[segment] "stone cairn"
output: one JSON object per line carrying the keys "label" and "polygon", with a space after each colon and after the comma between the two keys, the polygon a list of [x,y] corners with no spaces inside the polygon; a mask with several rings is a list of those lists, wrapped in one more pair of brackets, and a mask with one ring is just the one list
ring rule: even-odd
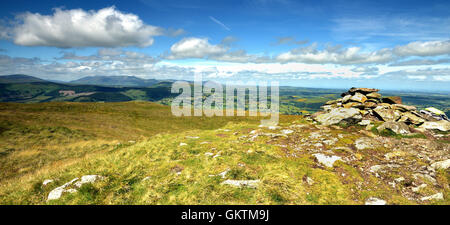
{"label": "stone cairn", "polygon": [[401,97],[383,97],[378,93],[379,89],[365,88],[352,88],[341,94],[341,98],[327,102],[322,108],[323,110],[312,115],[312,118],[324,125],[343,124],[341,123],[352,124],[358,124],[366,126],[370,126],[373,121],[382,121],[381,129],[390,129],[397,133],[404,134],[409,133],[409,127],[415,127],[424,130],[426,129],[446,131],[450,130],[450,122],[443,112],[434,108],[432,111],[424,110],[419,111],[413,106],[403,105]]}

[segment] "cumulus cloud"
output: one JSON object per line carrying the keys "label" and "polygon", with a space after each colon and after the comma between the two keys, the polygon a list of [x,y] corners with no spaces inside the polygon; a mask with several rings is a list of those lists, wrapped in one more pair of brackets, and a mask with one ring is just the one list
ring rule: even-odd
{"label": "cumulus cloud", "polygon": [[448,41],[438,41],[416,42],[412,42],[406,45],[402,46],[398,46],[393,49],[394,53],[400,56],[434,56],[441,55],[450,54],[450,40],[446,40]]}
{"label": "cumulus cloud", "polygon": [[328,47],[322,50],[318,50],[316,44],[313,44],[307,47],[296,49],[281,54],[276,57],[276,61],[281,62],[295,62],[325,64],[342,64],[346,65],[353,64],[384,63],[389,61],[393,59],[392,52],[388,49],[383,49],[373,52],[362,52],[360,47],[356,47],[342,48],[339,46],[334,46]]}
{"label": "cumulus cloud", "polygon": [[[211,44],[207,38],[188,37],[172,45],[170,54],[164,58],[169,59],[184,59],[191,58],[208,59],[225,62],[256,63],[296,63],[319,64],[352,65],[383,64],[397,62],[390,65],[394,66],[405,65],[431,65],[449,63],[448,59],[431,60],[423,59],[418,59],[410,60],[409,58],[413,56],[420,56],[418,57],[445,55],[450,53],[448,49],[450,45],[450,41],[412,42],[402,46],[397,46],[394,48],[385,48],[374,51],[367,51],[355,46],[347,47],[343,47],[339,45],[326,45],[321,49],[316,42],[304,47],[299,47],[275,56],[249,54],[244,50],[231,50],[231,45],[236,39],[232,37],[227,37],[219,44]],[[296,42],[294,38],[287,37],[279,40],[282,43]],[[405,59],[407,61],[398,61]]]}
{"label": "cumulus cloud", "polygon": [[230,51],[230,45],[237,40],[233,37],[226,37],[222,40],[220,44],[215,45],[210,43],[207,38],[199,38],[191,37],[189,38],[185,38],[178,42],[172,45],[170,55],[166,56],[167,59],[180,59],[193,58],[208,59],[225,62],[229,62],[250,63],[248,62],[259,63],[268,62],[271,60],[270,57],[265,56],[261,56],[249,54],[244,50]]}
{"label": "cumulus cloud", "polygon": [[[55,9],[53,15],[44,15],[28,12],[20,15],[16,18],[21,22],[12,29],[12,38],[15,44],[26,46],[51,46],[63,48],[78,47],[87,47],[91,46],[100,47],[116,47],[133,46],[146,47],[152,45],[154,41],[153,37],[165,34],[165,30],[155,26],[145,24],[138,16],[130,13],[124,13],[118,10],[114,7],[109,7],[95,11],[93,10],[87,11],[80,9],[65,10],[61,9]],[[176,33],[181,31],[173,31]]]}
{"label": "cumulus cloud", "polygon": [[210,44],[207,38],[195,38],[191,37],[189,38],[185,38],[171,46],[171,55],[167,57],[170,59],[197,58],[205,58],[213,56],[221,55],[227,52],[228,48],[222,45],[216,45]]}

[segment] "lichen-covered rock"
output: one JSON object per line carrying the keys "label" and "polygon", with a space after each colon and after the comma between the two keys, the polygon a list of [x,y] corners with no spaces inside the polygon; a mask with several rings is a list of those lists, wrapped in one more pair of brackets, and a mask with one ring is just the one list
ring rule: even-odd
{"label": "lichen-covered rock", "polygon": [[402,98],[398,96],[389,96],[391,97],[386,97],[382,98],[382,102],[384,103],[393,104],[402,104]]}
{"label": "lichen-covered rock", "polygon": [[420,125],[424,123],[425,121],[425,120],[413,113],[409,112],[404,112],[401,116],[401,118],[397,121],[402,122],[404,122],[408,124]]}
{"label": "lichen-covered rock", "polygon": [[323,124],[324,125],[331,125],[338,124],[342,122],[349,123],[356,123],[360,121],[361,121],[362,117],[358,109],[352,108],[334,108],[327,113],[323,113],[316,116],[315,120]]}
{"label": "lichen-covered rock", "polygon": [[410,134],[410,132],[409,128],[406,124],[402,122],[398,122],[388,121],[389,122],[385,122],[377,128],[378,132],[381,132],[386,129],[390,130],[397,134],[402,134],[402,135],[406,134]]}
{"label": "lichen-covered rock", "polygon": [[379,90],[380,89],[366,88],[356,88],[355,87],[351,88],[348,92],[350,93],[354,93],[358,92],[363,94],[367,94],[375,92],[378,92]]}
{"label": "lichen-covered rock", "polygon": [[349,102],[343,105],[344,108],[354,108],[363,109],[365,106],[362,104],[358,102]]}
{"label": "lichen-covered rock", "polygon": [[400,115],[399,114],[395,112],[395,110],[385,107],[381,106],[377,106],[373,111],[377,117],[378,116],[381,120],[386,121],[394,121],[400,117]]}
{"label": "lichen-covered rock", "polygon": [[380,99],[381,98],[381,94],[374,92],[370,93],[365,96],[372,99]]}
{"label": "lichen-covered rock", "polygon": [[347,103],[350,99],[352,96],[350,95],[345,95],[342,99],[342,103]]}
{"label": "lichen-covered rock", "polygon": [[420,127],[425,129],[434,130],[438,130],[443,131],[445,132],[450,130],[450,122],[444,120],[440,120],[442,121],[430,122],[428,121],[423,123]]}
{"label": "lichen-covered rock", "polygon": [[354,94],[350,99],[350,100],[355,102],[364,103],[367,99],[367,97],[366,96],[362,94],[357,92],[357,93]]}
{"label": "lichen-covered rock", "polygon": [[395,110],[398,110],[403,112],[410,111],[415,111],[418,109],[414,106],[410,106],[401,104],[392,104],[392,108]]}

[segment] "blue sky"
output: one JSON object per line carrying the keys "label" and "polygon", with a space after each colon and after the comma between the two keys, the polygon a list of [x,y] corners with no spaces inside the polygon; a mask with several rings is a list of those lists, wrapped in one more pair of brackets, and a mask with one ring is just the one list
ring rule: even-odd
{"label": "blue sky", "polygon": [[448,91],[450,82],[450,3],[446,1],[306,1],[280,0],[206,1],[161,1],[157,0],[123,1],[43,1],[5,0],[0,9],[0,75],[22,73],[47,79],[68,81],[86,76],[105,75],[130,75],[146,78],[192,80],[195,73],[201,73],[204,79],[222,81],[264,81],[275,80],[284,85],[332,88],[347,88],[353,86],[364,86],[395,90]]}

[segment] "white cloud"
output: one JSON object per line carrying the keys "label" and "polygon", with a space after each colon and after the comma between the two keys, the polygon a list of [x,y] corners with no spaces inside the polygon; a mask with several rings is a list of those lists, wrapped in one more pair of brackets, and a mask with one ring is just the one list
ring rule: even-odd
{"label": "white cloud", "polygon": [[214,45],[210,44],[207,38],[196,38],[190,37],[192,38],[185,38],[171,46],[171,55],[167,57],[170,59],[197,58],[206,58],[211,56],[223,54],[229,50],[224,46],[218,45]]}
{"label": "white cloud", "polygon": [[114,7],[109,7],[95,11],[86,11],[82,9],[62,10],[64,9],[55,9],[53,15],[42,15],[38,13],[32,13],[28,12],[20,15],[16,18],[22,23],[13,28],[12,37],[15,44],[26,46],[51,46],[63,48],[96,46],[99,47],[114,47],[133,46],[146,47],[152,45],[154,41],[153,37],[164,34],[164,29],[158,27],[145,24],[138,16],[133,14],[120,12]]}
{"label": "white cloud", "polygon": [[434,56],[441,55],[450,54],[450,41],[434,41],[422,42],[416,41],[403,46],[398,46],[394,48],[394,53],[400,56]]}
{"label": "white cloud", "polygon": [[415,59],[402,61],[393,63],[388,66],[411,66],[418,65],[416,66],[423,65],[434,65],[450,63],[450,58],[446,58],[442,59],[438,59],[436,60],[430,59]]}
{"label": "white cloud", "polygon": [[433,79],[437,81],[441,81],[450,82],[450,75],[446,75],[448,76],[433,76]]}
{"label": "white cloud", "polygon": [[341,49],[339,46],[331,47],[321,50],[316,49],[316,44],[314,44],[304,48],[296,49],[281,54],[276,57],[276,61],[281,62],[295,62],[325,64],[341,64],[345,65],[356,64],[379,63],[384,63],[390,61],[393,57],[392,52],[388,49],[382,49],[378,51],[372,52],[362,52],[360,47],[352,47]]}

